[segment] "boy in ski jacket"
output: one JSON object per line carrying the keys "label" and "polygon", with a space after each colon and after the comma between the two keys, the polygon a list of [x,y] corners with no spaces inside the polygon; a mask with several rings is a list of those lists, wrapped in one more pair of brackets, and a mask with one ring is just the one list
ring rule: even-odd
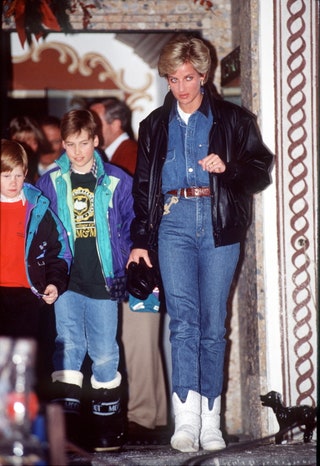
{"label": "boy in ski jacket", "polygon": [[[72,257],[66,232],[58,218],[49,207],[49,200],[34,186],[24,181],[28,170],[28,159],[24,147],[16,141],[1,139],[1,196],[0,209],[1,225],[0,242],[1,246],[0,263],[0,335],[15,338],[34,338],[38,344],[37,385],[42,384],[45,372],[49,378],[50,358],[47,353],[52,339],[52,347],[54,340],[54,317],[52,305],[61,294],[67,289],[68,275]],[[45,393],[38,393],[40,398],[45,397]]]}
{"label": "boy in ski jacket", "polygon": [[87,353],[92,361],[91,393],[90,400],[91,421],[84,421],[89,430],[86,436],[91,450],[106,450],[120,448],[123,441],[123,418],[121,412],[120,394],[121,376],[118,370],[119,362],[119,350],[116,338],[118,321],[117,303],[126,297],[126,277],[125,268],[130,249],[130,224],[133,216],[132,197],[132,179],[123,170],[108,163],[104,163],[96,150],[99,144],[95,119],[89,110],[71,110],[61,120],[61,134],[65,151],[57,161],[57,167],[44,175],[38,180],[38,185],[51,201],[51,206],[61,220],[67,232],[73,256],[68,290],[55,304],[57,332],[56,347],[54,358],[54,371],[52,375],[56,394],[55,399],[63,405],[66,416],[68,437],[79,442],[78,431],[83,379],[82,365]]}

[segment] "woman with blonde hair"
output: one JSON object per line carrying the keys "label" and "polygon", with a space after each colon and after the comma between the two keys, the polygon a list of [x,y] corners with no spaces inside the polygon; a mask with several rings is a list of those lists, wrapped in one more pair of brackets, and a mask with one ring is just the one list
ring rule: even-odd
{"label": "woman with blonde hair", "polygon": [[172,352],[172,400],[175,428],[171,441],[172,447],[183,452],[198,451],[199,445],[205,450],[218,450],[225,447],[220,426],[220,413],[225,347],[225,325],[228,295],[238,261],[241,246],[251,221],[252,195],[270,185],[270,172],[273,156],[263,143],[254,116],[248,111],[236,105],[216,98],[212,83],[207,82],[211,67],[210,50],[202,39],[180,34],[171,40],[161,51],[158,66],[159,74],[167,80],[169,90],[162,107],[155,110],[139,125],[138,156],[133,188],[135,218],[131,226],[133,246],[128,263],[144,258],[147,264],[156,267],[159,262],[167,311],[170,317],[170,337]]}

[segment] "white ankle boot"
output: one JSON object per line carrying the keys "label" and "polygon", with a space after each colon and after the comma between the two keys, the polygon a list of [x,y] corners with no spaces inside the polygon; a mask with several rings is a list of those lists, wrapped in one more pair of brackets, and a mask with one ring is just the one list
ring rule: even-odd
{"label": "white ankle boot", "polygon": [[213,451],[222,449],[226,447],[220,428],[220,420],[221,398],[220,396],[215,399],[213,407],[210,411],[209,409],[208,398],[201,396],[201,424],[200,443],[203,449]]}
{"label": "white ankle boot", "polygon": [[175,421],[175,432],[171,439],[171,447],[182,452],[195,452],[199,450],[200,419],[201,396],[197,392],[190,390],[186,400],[183,404],[176,393],[174,393],[172,398]]}

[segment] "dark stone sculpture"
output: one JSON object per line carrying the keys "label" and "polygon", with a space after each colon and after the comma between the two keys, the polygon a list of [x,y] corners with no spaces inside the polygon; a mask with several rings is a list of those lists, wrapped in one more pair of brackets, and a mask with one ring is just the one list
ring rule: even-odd
{"label": "dark stone sculpture", "polygon": [[263,406],[272,408],[276,416],[280,428],[278,433],[275,436],[275,440],[276,444],[280,444],[283,442],[284,434],[289,430],[295,427],[301,426],[305,426],[304,433],[304,443],[308,443],[312,440],[313,432],[316,426],[317,412],[317,408],[306,405],[303,405],[291,407],[285,407],[282,402],[281,394],[275,391],[271,391],[265,395],[259,395]]}

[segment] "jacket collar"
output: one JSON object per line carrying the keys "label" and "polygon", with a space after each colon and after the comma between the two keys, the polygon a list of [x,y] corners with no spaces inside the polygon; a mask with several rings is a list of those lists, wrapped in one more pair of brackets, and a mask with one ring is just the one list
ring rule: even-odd
{"label": "jacket collar", "polygon": [[42,195],[41,191],[36,187],[35,186],[28,183],[24,183],[23,189],[23,193],[27,201],[31,203],[32,204],[36,204],[39,198],[41,197],[43,202],[49,205],[49,201],[46,197]]}
{"label": "jacket collar", "polygon": [[[163,114],[164,118],[170,120],[173,118],[177,111],[176,104],[177,102],[173,95],[171,91],[169,91],[166,96],[163,105]],[[200,106],[198,110],[203,113],[206,117],[208,117],[210,110],[210,102],[208,94],[209,88],[205,86],[205,92]],[[212,111],[213,113],[213,108]]]}
{"label": "jacket collar", "polygon": [[[66,173],[70,172],[71,166],[70,160],[69,159],[65,151],[64,151],[62,155],[60,157],[56,162],[60,169],[63,175]],[[105,172],[102,159],[98,152],[95,149],[94,154],[94,158],[96,165],[96,177],[98,178],[103,175],[105,174]]]}

